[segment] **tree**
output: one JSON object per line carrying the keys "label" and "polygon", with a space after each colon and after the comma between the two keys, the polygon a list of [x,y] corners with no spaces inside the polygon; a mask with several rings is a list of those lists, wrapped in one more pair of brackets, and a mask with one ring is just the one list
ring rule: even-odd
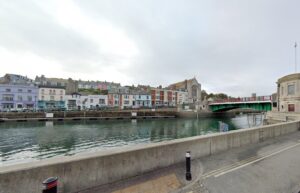
{"label": "tree", "polygon": [[79,92],[84,94],[93,95],[107,95],[108,91],[106,90],[94,89],[90,88],[92,89],[86,89],[83,88],[79,89]]}
{"label": "tree", "polygon": [[215,98],[218,99],[223,99],[221,100],[225,99],[228,99],[228,95],[223,93],[217,93],[219,94],[215,94]]}
{"label": "tree", "polygon": [[201,99],[204,100],[205,96],[208,100],[208,98],[212,98],[214,100],[222,100],[230,98],[233,98],[224,93],[215,93],[217,94],[212,93],[208,94],[205,90],[202,90],[201,93]]}

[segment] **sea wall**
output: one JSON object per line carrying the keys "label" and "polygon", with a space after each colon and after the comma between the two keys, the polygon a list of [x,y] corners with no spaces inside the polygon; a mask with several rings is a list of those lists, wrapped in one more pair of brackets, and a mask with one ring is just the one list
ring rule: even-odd
{"label": "sea wall", "polygon": [[[114,119],[120,119],[143,118],[162,118],[177,117],[177,111],[165,110],[156,110],[154,111],[147,109],[143,110],[132,110],[110,111],[82,111],[54,112],[48,113],[48,115],[51,114],[51,117],[47,116],[47,113],[39,112],[5,112],[0,113],[0,122],[15,121],[40,121],[63,120],[86,120],[93,119],[91,120]],[[132,112],[136,113],[136,117],[132,115]]]}
{"label": "sea wall", "polygon": [[76,192],[97,186],[113,182],[145,173],[149,171],[169,166],[185,161],[185,151],[191,151],[192,158],[197,158],[210,155],[236,147],[258,143],[267,139],[293,132],[299,131],[300,121],[294,121],[292,122],[282,123],[254,128],[237,130],[224,133],[220,133],[174,140],[156,143],[123,148],[114,148],[109,150],[86,154],[80,154],[68,157],[57,157],[35,162],[10,166],[0,167],[0,193],[38,193],[42,192],[42,181],[51,176],[57,176],[59,179],[59,192],[63,193]]}

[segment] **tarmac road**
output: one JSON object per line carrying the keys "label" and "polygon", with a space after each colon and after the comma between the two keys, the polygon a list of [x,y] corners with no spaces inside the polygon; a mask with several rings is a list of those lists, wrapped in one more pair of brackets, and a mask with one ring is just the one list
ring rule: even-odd
{"label": "tarmac road", "polygon": [[220,154],[207,157],[201,160],[201,164],[203,168],[203,173],[200,180],[197,181],[190,190],[182,191],[180,192],[227,193],[298,193],[300,189],[300,132],[296,132],[279,138],[272,139],[256,145],[234,149]]}

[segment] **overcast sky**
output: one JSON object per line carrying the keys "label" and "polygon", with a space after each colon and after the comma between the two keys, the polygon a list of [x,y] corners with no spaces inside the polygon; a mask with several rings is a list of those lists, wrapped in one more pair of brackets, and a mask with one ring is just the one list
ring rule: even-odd
{"label": "overcast sky", "polygon": [[294,57],[294,42],[300,39],[300,0],[165,0],[42,0],[0,0],[0,77],[6,73],[13,73],[25,75],[33,78],[37,75],[43,74],[49,77],[62,77],[86,80],[103,80],[119,82],[123,85],[140,84],[161,85],[165,86],[195,76],[205,89],[209,92],[224,92],[233,96],[248,96],[255,91],[259,95],[267,95],[276,91],[276,79],[284,75],[295,72]]}

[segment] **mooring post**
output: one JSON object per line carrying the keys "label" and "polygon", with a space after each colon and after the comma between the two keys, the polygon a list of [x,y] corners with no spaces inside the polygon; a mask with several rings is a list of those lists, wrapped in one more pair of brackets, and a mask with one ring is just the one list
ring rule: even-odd
{"label": "mooring post", "polygon": [[190,151],[187,151],[186,154],[186,180],[190,181],[192,180],[191,169],[191,156]]}
{"label": "mooring post", "polygon": [[42,193],[57,193],[57,187],[58,181],[58,177],[51,177],[43,181],[43,187],[44,185]]}

